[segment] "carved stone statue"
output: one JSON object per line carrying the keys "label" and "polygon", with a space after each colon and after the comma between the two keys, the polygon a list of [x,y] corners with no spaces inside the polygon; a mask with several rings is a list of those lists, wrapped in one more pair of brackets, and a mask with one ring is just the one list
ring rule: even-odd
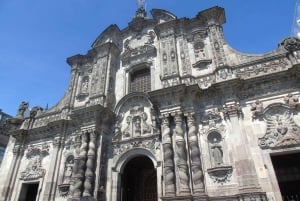
{"label": "carved stone statue", "polygon": [[18,112],[17,113],[16,118],[20,118],[23,119],[24,117],[24,112],[28,109],[29,105],[29,103],[24,101],[23,100],[19,106]]}
{"label": "carved stone statue", "polygon": [[70,178],[71,180],[73,170],[74,162],[74,158],[73,156],[69,156],[66,161],[65,166],[63,181],[64,184],[69,184],[70,182]]}
{"label": "carved stone statue", "polygon": [[124,131],[123,134],[124,137],[126,138],[130,137],[130,133],[131,131],[130,127],[131,123],[131,118],[132,120],[131,116],[129,116],[126,118],[127,126]]}
{"label": "carved stone statue", "polygon": [[217,144],[216,144],[211,147],[212,149],[212,154],[214,161],[215,166],[219,166],[219,165],[223,164],[223,153],[221,145]]}
{"label": "carved stone statue", "polygon": [[81,93],[88,93],[89,82],[88,78],[85,78],[82,83],[81,86]]}
{"label": "carved stone statue", "polygon": [[147,119],[148,119],[147,113],[143,112],[141,115],[143,128],[143,134],[151,133],[151,126],[147,123]]}
{"label": "carved stone statue", "polygon": [[30,112],[30,118],[34,118],[39,112],[43,111],[43,108],[39,106],[36,106],[32,108]]}
{"label": "carved stone statue", "polygon": [[134,130],[134,135],[136,136],[140,136],[141,134],[141,120],[140,116],[137,116],[133,118]]}

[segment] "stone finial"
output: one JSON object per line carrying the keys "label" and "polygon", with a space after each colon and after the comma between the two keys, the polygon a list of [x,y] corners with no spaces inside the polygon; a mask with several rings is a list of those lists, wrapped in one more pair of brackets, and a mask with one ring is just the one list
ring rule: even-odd
{"label": "stone finial", "polygon": [[289,37],[287,38],[286,38],[279,43],[279,47],[281,46],[285,48],[287,51],[292,52],[299,50],[300,50],[300,40],[298,38],[294,37]]}
{"label": "stone finial", "polygon": [[43,108],[39,106],[36,106],[32,108],[30,112],[30,118],[35,118],[37,114],[38,114],[43,111]]}

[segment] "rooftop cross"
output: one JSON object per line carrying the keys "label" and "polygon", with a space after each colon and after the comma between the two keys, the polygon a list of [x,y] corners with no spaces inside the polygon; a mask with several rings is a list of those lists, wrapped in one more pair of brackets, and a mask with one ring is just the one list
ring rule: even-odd
{"label": "rooftop cross", "polygon": [[139,8],[144,7],[145,1],[146,0],[137,0],[137,3]]}

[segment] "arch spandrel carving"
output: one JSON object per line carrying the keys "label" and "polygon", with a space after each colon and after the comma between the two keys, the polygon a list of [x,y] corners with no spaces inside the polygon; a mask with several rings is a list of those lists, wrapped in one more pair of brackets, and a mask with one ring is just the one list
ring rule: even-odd
{"label": "arch spandrel carving", "polygon": [[272,104],[267,107],[264,111],[261,118],[265,121],[266,125],[266,131],[264,136],[258,139],[259,146],[263,149],[272,149],[288,147],[295,146],[300,146],[300,127],[296,123],[294,119],[294,112],[295,108],[285,104],[278,103],[276,104]]}

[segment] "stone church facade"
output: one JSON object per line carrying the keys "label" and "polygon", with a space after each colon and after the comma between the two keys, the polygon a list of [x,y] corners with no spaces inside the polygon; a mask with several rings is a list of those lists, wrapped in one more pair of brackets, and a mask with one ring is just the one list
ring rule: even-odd
{"label": "stone church facade", "polygon": [[224,39],[222,26],[225,22],[224,8],[214,7],[200,12],[193,18],[178,18],[170,12],[159,9],[150,10],[152,17],[148,17],[144,8],[140,7],[127,27],[121,30],[115,25],[111,25],[100,34],[86,55],[76,55],[66,59],[71,68],[70,83],[64,96],[54,107],[44,110],[38,106],[32,108],[28,117],[23,115],[28,109],[28,103],[22,101],[16,117],[10,119],[10,139],[1,169],[0,192],[0,201],[27,201],[31,200],[52,201],[73,201],[91,197],[99,201],[176,201],[233,200],[257,201],[290,199],[298,194],[294,187],[300,184],[300,168],[296,161],[299,159],[300,147],[299,83],[300,42],[297,38],[289,37],[280,42],[278,48],[271,52],[259,55],[243,54],[230,47]]}

